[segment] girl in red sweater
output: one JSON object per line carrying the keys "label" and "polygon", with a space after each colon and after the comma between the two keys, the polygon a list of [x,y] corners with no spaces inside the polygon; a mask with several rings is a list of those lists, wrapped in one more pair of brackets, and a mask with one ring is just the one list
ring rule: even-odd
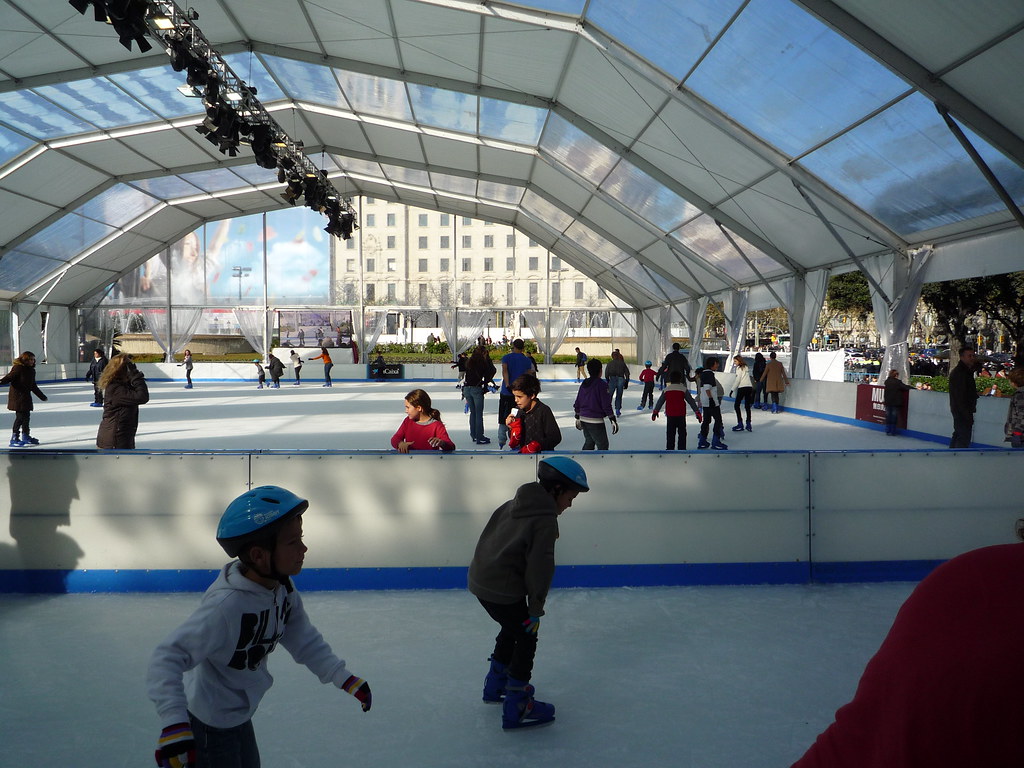
{"label": "girl in red sweater", "polygon": [[423,389],[414,389],[405,398],[405,411],[407,416],[391,439],[392,447],[402,453],[407,453],[411,450],[429,450],[452,451],[456,448],[440,419],[440,412],[433,408],[428,394]]}

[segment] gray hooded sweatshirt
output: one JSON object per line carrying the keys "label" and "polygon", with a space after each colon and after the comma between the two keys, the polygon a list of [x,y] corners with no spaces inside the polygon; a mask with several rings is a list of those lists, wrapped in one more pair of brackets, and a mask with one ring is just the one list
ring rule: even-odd
{"label": "gray hooded sweatshirt", "polygon": [[480,536],[468,575],[468,587],[472,594],[485,601],[501,604],[512,604],[525,597],[530,616],[540,617],[544,615],[544,605],[555,570],[554,550],[558,534],[558,510],[553,497],[537,481],[520,486],[514,498],[495,510]]}

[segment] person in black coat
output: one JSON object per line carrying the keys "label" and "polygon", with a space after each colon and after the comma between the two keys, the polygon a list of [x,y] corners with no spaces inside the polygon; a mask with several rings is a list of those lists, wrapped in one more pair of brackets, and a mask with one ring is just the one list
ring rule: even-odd
{"label": "person in black coat", "polygon": [[965,346],[960,351],[959,362],[952,370],[949,377],[949,398],[950,408],[953,419],[953,431],[948,448],[970,448],[978,393],[974,378],[974,373],[977,362],[976,353],[973,347]]}
{"label": "person in black coat", "polygon": [[90,405],[93,407],[103,407],[103,395],[102,390],[99,385],[99,381],[103,371],[109,361],[102,350],[97,348],[93,351],[94,357],[85,378],[93,383],[94,389],[94,401]]}
{"label": "person in black coat", "polygon": [[106,367],[100,379],[100,385],[104,393],[104,411],[97,435],[97,447],[103,449],[134,449],[138,422],[138,408],[149,401],[149,394],[144,375],[137,368],[129,355],[122,353],[113,358]]}
{"label": "person in black coat", "polygon": [[48,399],[36,385],[36,358],[33,352],[25,351],[13,363],[12,369],[0,380],[0,385],[10,385],[8,396],[8,410],[15,412],[12,437],[9,447],[20,447],[40,444],[37,439],[30,436],[30,415],[33,408],[32,393],[44,402]]}
{"label": "person in black coat", "polygon": [[268,368],[274,388],[280,388],[280,380],[284,372],[284,364],[279,358],[272,354],[268,354]]}

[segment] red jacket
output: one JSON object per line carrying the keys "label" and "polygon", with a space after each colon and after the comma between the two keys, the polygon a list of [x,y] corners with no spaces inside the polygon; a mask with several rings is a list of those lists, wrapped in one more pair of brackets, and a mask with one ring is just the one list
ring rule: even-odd
{"label": "red jacket", "polygon": [[[397,432],[391,438],[392,447],[397,450],[399,443],[403,441],[410,443],[409,449],[432,451],[436,450],[451,451],[457,446],[450,439],[443,422],[434,419],[426,424],[420,424],[405,417]],[[432,437],[437,437],[442,441],[438,449],[431,446],[428,441]]]}

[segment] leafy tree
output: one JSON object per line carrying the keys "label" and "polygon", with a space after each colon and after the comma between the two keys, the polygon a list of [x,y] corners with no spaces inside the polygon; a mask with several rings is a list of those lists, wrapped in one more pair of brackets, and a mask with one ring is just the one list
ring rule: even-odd
{"label": "leafy tree", "polygon": [[827,325],[828,321],[841,315],[852,316],[862,323],[873,310],[868,282],[860,270],[832,276],[827,287],[825,306],[827,310],[827,315],[822,325]]}
{"label": "leafy tree", "polygon": [[991,289],[990,282],[992,278],[968,278],[935,283],[928,283],[923,286],[921,298],[936,315],[938,325],[945,329],[950,341],[950,362],[952,366],[958,358],[960,350],[965,344],[969,330],[969,319],[980,310],[982,299]]}
{"label": "leafy tree", "polygon": [[1019,365],[1024,364],[1024,270],[986,278],[982,278],[987,282],[986,291],[979,296],[980,307],[988,314],[989,318],[1002,324],[1013,341],[1016,349],[1015,362]]}

